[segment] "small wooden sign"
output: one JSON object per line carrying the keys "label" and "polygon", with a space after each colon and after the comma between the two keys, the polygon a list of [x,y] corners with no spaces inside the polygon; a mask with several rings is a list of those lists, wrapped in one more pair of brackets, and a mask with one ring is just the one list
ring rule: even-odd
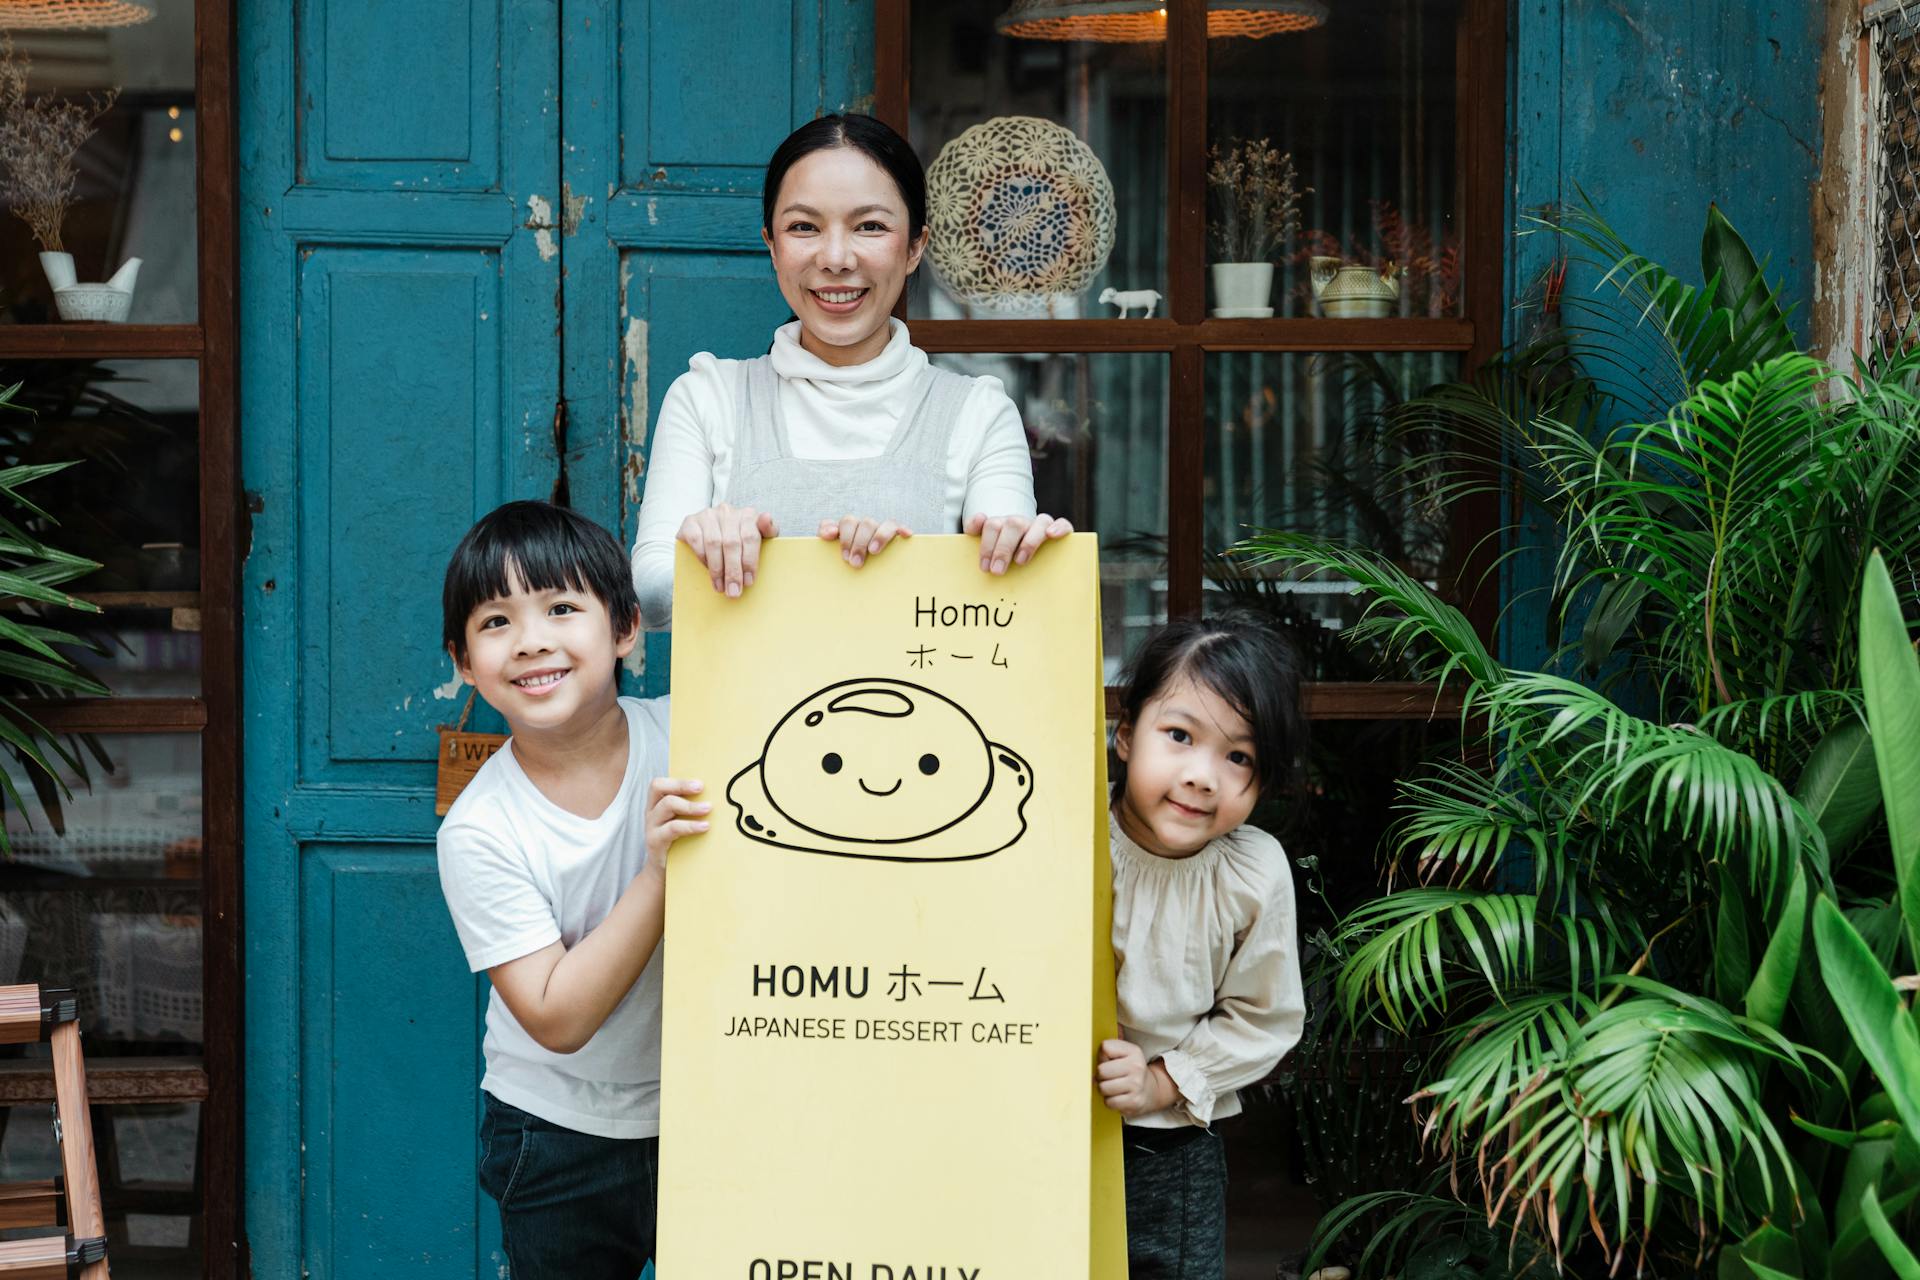
{"label": "small wooden sign", "polygon": [[470,732],[441,726],[438,731],[440,741],[436,782],[436,816],[445,816],[453,803],[480,768],[507,740],[507,735]]}

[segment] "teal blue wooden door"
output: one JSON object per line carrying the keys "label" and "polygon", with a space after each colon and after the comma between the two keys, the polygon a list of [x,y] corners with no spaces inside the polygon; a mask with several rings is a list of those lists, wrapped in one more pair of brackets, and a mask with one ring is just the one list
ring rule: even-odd
{"label": "teal blue wooden door", "polygon": [[[457,719],[464,697],[439,646],[439,584],[447,552],[475,517],[508,498],[549,495],[563,466],[574,504],[629,539],[644,481],[649,428],[667,385],[696,350],[755,354],[784,313],[757,238],[759,173],[768,152],[791,127],[823,111],[859,106],[871,85],[869,0],[738,0],[723,6],[655,0],[304,0],[241,0],[242,450],[250,519],[245,579],[246,1222],[254,1275],[349,1279],[504,1275],[496,1215],[475,1181],[485,981],[467,973],[439,894],[433,848],[434,727]],[[664,692],[667,648],[657,639],[631,667],[630,691]],[[482,707],[473,727],[499,727]]]}

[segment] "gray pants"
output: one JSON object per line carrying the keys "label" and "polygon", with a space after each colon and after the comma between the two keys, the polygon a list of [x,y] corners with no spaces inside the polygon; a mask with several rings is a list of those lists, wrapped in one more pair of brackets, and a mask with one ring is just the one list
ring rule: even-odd
{"label": "gray pants", "polygon": [[1125,1130],[1124,1167],[1130,1280],[1225,1280],[1225,1196],[1227,1180],[1224,1146],[1218,1134],[1199,1129],[1147,1130],[1130,1127]]}

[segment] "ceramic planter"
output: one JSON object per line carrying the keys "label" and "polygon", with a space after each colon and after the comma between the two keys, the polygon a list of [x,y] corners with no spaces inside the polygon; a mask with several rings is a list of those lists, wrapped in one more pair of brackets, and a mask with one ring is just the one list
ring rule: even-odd
{"label": "ceramic planter", "polygon": [[1210,313],[1217,318],[1264,318],[1273,316],[1270,300],[1274,267],[1270,262],[1212,263],[1211,272],[1215,305]]}
{"label": "ceramic planter", "polygon": [[[71,322],[124,323],[128,318],[142,259],[129,258],[108,282],[102,283],[75,283],[71,255],[42,253],[41,261],[54,290],[55,307],[62,319]],[[49,259],[65,260],[48,263]]]}
{"label": "ceramic planter", "polygon": [[61,289],[73,286],[77,282],[72,255],[66,252],[41,252],[38,257],[51,288],[57,293]]}
{"label": "ceramic planter", "polygon": [[1347,264],[1337,257],[1315,256],[1310,259],[1310,279],[1323,314],[1330,318],[1384,318],[1390,315],[1393,304],[1399,298],[1398,271],[1394,266],[1378,269],[1360,264]]}

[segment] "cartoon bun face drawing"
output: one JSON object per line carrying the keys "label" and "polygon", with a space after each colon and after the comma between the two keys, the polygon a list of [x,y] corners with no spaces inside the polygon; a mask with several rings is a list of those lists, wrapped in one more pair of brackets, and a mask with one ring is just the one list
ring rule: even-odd
{"label": "cartoon bun face drawing", "polygon": [[1024,806],[1033,789],[1032,770],[1016,752],[989,741],[970,713],[949,698],[917,684],[877,677],[843,681],[819,690],[785,713],[768,736],[760,758],[734,776],[727,790],[741,833],[759,842],[808,852],[898,861],[954,861],[985,857],[1015,843],[1025,831]]}

